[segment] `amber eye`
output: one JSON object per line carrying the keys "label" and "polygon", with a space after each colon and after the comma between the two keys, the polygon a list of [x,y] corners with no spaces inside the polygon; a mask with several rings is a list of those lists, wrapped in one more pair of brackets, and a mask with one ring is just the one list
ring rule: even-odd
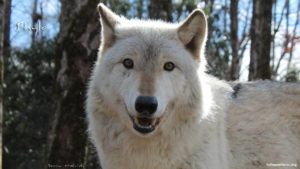
{"label": "amber eye", "polygon": [[175,67],[174,63],[172,62],[166,62],[164,65],[164,70],[168,71],[172,71]]}
{"label": "amber eye", "polygon": [[123,64],[125,68],[129,69],[133,68],[134,64],[132,59],[126,58],[128,59],[124,59],[123,62]]}

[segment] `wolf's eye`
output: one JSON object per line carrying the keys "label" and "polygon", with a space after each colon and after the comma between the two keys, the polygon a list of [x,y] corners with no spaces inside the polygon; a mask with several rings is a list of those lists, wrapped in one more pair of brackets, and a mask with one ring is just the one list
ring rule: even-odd
{"label": "wolf's eye", "polygon": [[128,59],[124,59],[123,62],[123,64],[125,68],[129,69],[133,68],[134,64],[132,59],[126,58]]}
{"label": "wolf's eye", "polygon": [[172,71],[175,67],[174,63],[172,62],[166,62],[164,65],[164,70],[168,71]]}

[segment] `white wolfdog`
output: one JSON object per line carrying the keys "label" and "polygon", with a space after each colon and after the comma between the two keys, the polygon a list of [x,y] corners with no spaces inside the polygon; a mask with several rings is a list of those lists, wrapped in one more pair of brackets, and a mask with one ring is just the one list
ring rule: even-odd
{"label": "white wolfdog", "polygon": [[87,96],[87,114],[90,136],[96,147],[103,169],[258,169],[275,167],[280,168],[299,168],[300,161],[300,85],[268,82],[260,82],[231,86],[204,73],[205,59],[203,55],[207,32],[207,22],[204,13],[200,10],[195,10],[184,22],[177,24],[173,24],[157,21],[128,20],[115,14],[102,4],[97,7],[101,15],[102,37],[98,60],[95,65],[92,75]]}

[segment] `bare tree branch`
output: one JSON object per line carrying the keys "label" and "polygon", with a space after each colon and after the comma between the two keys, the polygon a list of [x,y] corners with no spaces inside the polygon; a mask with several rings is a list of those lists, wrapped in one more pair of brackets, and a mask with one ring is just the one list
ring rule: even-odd
{"label": "bare tree branch", "polygon": [[275,0],[275,2],[273,18],[274,25],[272,39],[272,58],[271,56],[272,61],[271,68],[273,76],[276,74],[275,71],[275,46],[276,48],[275,43],[275,39],[276,35],[279,30],[280,27],[283,20],[284,12],[287,6],[286,3],[284,5],[281,12],[279,21],[277,27],[276,24],[277,16],[276,18],[277,4],[277,0]]}
{"label": "bare tree branch", "polygon": [[285,13],[286,19],[286,25],[285,40],[283,47],[283,49],[282,54],[281,54],[276,67],[275,68],[274,72],[273,70],[273,75],[276,76],[277,76],[279,67],[280,67],[281,62],[287,52],[286,50],[288,47],[289,42],[290,40],[288,27],[289,27],[289,0],[286,0],[286,5],[285,3],[286,9],[286,15]]}
{"label": "bare tree branch", "polygon": [[250,6],[252,5],[251,0],[247,7],[247,12],[245,20],[245,23],[243,28],[242,35],[241,39],[239,43],[239,46],[241,46],[246,39],[247,42],[246,38],[249,36],[248,25],[249,18],[250,8],[251,10]]}
{"label": "bare tree branch", "polygon": [[292,59],[293,57],[293,53],[294,47],[296,43],[296,31],[299,23],[300,17],[300,0],[298,3],[297,14],[296,21],[294,25],[293,32],[291,40],[291,46],[290,53],[287,66],[287,74],[289,73]]}

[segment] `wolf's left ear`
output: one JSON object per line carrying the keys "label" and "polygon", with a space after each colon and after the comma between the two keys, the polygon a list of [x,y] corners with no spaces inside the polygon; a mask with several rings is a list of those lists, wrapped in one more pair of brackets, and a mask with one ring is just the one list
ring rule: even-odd
{"label": "wolf's left ear", "polygon": [[196,9],[190,14],[186,20],[181,23],[178,29],[178,35],[181,42],[183,43],[187,50],[191,52],[195,59],[200,61],[200,57],[204,51],[204,48],[207,36],[207,22],[206,17],[203,11],[199,9]]}
{"label": "wolf's left ear", "polygon": [[101,29],[101,38],[102,38],[101,42],[101,46],[102,50],[103,50],[109,47],[114,43],[115,37],[115,27],[119,22],[120,17],[113,12],[103,4],[101,3],[99,4],[98,4],[97,8],[100,15]]}

